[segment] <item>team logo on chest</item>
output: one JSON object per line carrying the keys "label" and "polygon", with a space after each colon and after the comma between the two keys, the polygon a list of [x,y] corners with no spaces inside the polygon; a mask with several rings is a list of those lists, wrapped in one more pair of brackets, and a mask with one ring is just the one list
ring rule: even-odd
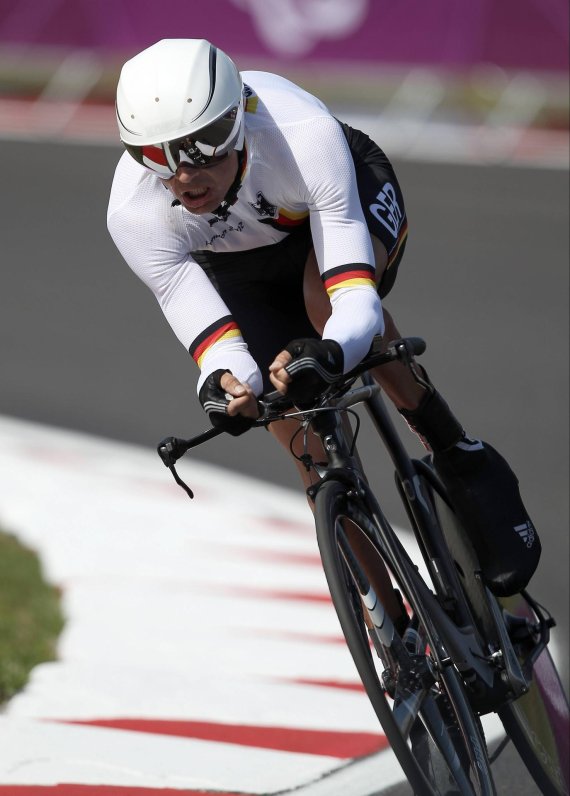
{"label": "team logo on chest", "polygon": [[259,223],[268,225],[282,232],[291,232],[292,229],[302,224],[307,218],[309,214],[308,210],[304,210],[299,212],[276,206],[272,204],[263,196],[262,192],[258,192],[256,196],[256,202],[249,202],[249,204],[257,213],[260,216],[258,220]]}
{"label": "team logo on chest", "polygon": [[257,192],[257,202],[249,202],[250,206],[261,216],[264,217],[277,218],[277,206],[273,205],[267,200],[265,198],[261,192]]}

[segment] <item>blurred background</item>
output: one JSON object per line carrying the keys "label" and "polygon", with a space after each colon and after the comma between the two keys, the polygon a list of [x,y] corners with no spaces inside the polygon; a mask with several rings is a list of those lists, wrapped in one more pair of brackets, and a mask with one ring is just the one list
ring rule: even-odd
{"label": "blurred background", "polygon": [[[195,367],[169,330],[152,296],[123,263],[106,232],[105,213],[114,169],[121,152],[113,111],[114,93],[121,63],[161,37],[206,37],[228,52],[241,68],[277,71],[322,97],[336,115],[371,134],[395,163],[407,202],[411,237],[395,290],[387,303],[404,333],[422,335],[428,340],[427,369],[469,430],[499,446],[518,473],[527,503],[546,548],[534,590],[560,617],[562,642],[568,643],[568,297],[569,26],[567,0],[323,0],[218,0],[208,3],[181,0],[0,0],[0,213],[3,277],[0,305],[1,388],[0,413],[153,447],[166,434],[190,435],[207,425],[195,398]],[[197,454],[204,459],[295,488],[296,472],[264,433],[215,442]],[[404,521],[391,487],[391,470],[365,430],[361,447],[394,520]]]}
{"label": "blurred background", "polygon": [[[101,112],[113,102],[119,67],[126,58],[162,37],[208,37],[234,57],[240,68],[260,68],[284,73],[324,98],[335,110],[376,111],[388,124],[385,133],[396,150],[413,151],[418,124],[426,125],[421,134],[440,141],[441,156],[451,157],[454,146],[494,157],[536,160],[543,136],[527,134],[532,131],[548,131],[548,152],[541,155],[546,161],[567,156],[568,101],[568,8],[565,0],[431,0],[399,0],[398,4],[381,0],[218,0],[213,4],[182,0],[161,0],[160,6],[147,0],[0,0],[0,80],[3,126],[38,136],[56,135],[93,141],[116,135],[112,114]],[[446,135],[445,125],[453,124],[478,135],[461,142]],[[31,119],[25,101],[35,100]],[[400,128],[394,133],[394,119]]]}

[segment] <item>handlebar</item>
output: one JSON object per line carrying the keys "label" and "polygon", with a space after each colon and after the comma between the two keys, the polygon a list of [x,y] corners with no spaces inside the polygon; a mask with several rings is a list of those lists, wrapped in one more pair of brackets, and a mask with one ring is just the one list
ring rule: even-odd
{"label": "handlebar", "polygon": [[[374,338],[370,354],[348,373],[343,375],[332,387],[341,390],[343,386],[348,385],[368,370],[396,361],[409,365],[414,356],[423,354],[426,349],[426,343],[422,338],[416,337],[403,338],[389,343],[385,352],[374,351],[381,342],[381,337]],[[211,427],[204,432],[190,439],[168,437],[161,441],[157,447],[157,451],[164,464],[171,470],[177,484],[183,488],[193,498],[193,493],[177,475],[174,465],[187,451],[223,433],[223,429]],[[290,398],[277,390],[261,396],[258,401],[260,409],[260,418],[253,426],[265,426],[293,407]],[[337,407],[342,408],[342,400]]]}
{"label": "handlebar", "polygon": [[[426,349],[426,342],[420,337],[409,337],[394,341],[389,344],[385,352],[374,352],[374,345],[380,342],[382,338],[375,338],[371,353],[349,372],[341,377],[337,383],[338,386],[352,381],[370,369],[384,365],[394,361],[399,361],[408,365],[415,355],[422,355]],[[284,411],[294,406],[288,396],[278,391],[273,391],[260,397],[259,402],[262,408],[268,408],[275,412]]]}

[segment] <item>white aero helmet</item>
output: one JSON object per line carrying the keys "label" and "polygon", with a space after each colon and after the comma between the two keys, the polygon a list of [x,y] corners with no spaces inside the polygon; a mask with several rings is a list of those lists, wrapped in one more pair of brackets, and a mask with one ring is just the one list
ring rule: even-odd
{"label": "white aero helmet", "polygon": [[158,42],[127,61],[122,68],[117,90],[116,110],[121,139],[127,150],[137,161],[165,179],[173,176],[181,161],[197,166],[206,166],[235,149],[242,150],[244,137],[243,125],[244,103],[243,86],[240,74],[232,60],[224,53],[205,40],[193,39],[166,39]]}

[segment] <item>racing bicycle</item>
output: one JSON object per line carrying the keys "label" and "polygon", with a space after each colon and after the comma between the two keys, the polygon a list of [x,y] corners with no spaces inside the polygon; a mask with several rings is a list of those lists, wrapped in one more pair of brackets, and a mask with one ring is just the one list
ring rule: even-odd
{"label": "racing bicycle", "polygon": [[[487,586],[472,545],[456,517],[444,486],[436,475],[430,455],[422,459],[410,458],[393,424],[370,370],[389,362],[401,361],[420,379],[412,359],[426,349],[421,338],[406,338],[390,343],[386,351],[372,354],[324,391],[310,408],[293,407],[285,395],[274,393],[261,397],[258,427],[296,417],[305,442],[311,432],[321,439],[325,461],[316,463],[309,455],[306,441],[302,461],[315,475],[315,483],[306,491],[313,502],[318,545],[331,597],[348,647],[365,690],[387,738],[414,792],[422,796],[457,794],[485,796],[496,794],[491,765],[511,740],[542,793],[548,796],[563,796],[569,792],[568,750],[570,746],[569,705],[548,648],[550,629],[556,624],[550,613],[525,591],[510,598],[496,598]],[[363,403],[392,461],[397,488],[409,518],[421,559],[413,559],[385,516],[367,480],[356,449],[360,420],[353,407]],[[174,465],[183,454],[223,432],[213,427],[191,439],[168,437],[158,445],[159,456],[191,498],[191,490],[180,478]],[[387,569],[405,610],[405,623],[391,616],[373,585],[373,572]],[[490,757],[480,716],[497,712],[507,735]]]}

